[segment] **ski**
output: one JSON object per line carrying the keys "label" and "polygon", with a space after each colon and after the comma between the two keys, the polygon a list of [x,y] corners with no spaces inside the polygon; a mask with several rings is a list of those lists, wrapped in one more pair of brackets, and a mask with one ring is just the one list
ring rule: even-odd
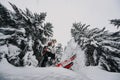
{"label": "ski", "polygon": [[61,67],[69,69],[71,68],[73,64],[73,60],[76,58],[76,54],[73,55],[73,56],[66,60],[57,64],[56,63],[56,67]]}

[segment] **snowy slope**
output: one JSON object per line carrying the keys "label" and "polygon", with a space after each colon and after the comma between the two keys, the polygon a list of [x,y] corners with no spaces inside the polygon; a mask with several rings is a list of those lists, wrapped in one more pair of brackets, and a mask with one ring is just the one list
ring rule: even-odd
{"label": "snowy slope", "polygon": [[70,70],[65,69],[56,67],[57,68],[53,67],[45,68],[25,67],[20,67],[22,68],[18,67],[15,67],[11,65],[8,63],[7,62],[4,58],[0,64],[0,80],[91,80],[89,79],[84,75],[81,73],[78,74]]}

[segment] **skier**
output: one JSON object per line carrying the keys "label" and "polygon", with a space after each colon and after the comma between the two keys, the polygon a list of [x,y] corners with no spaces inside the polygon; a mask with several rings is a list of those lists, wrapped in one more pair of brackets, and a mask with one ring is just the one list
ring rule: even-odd
{"label": "skier", "polygon": [[58,42],[54,39],[50,42],[48,42],[47,47],[46,45],[43,49],[43,53],[42,54],[44,58],[42,62],[41,67],[45,67],[47,65],[53,65],[51,64],[55,63],[55,43]]}

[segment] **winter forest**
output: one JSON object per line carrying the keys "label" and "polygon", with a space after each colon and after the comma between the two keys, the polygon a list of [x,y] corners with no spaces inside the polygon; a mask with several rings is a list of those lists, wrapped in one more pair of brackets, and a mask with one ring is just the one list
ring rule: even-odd
{"label": "winter forest", "polygon": [[[114,28],[118,30],[114,31],[111,31],[106,29],[106,27],[102,28],[94,28],[90,26],[93,26],[88,24],[81,22],[83,21],[78,21],[71,23],[71,30],[70,28],[71,37],[66,46],[63,46],[62,43],[57,42],[57,39],[52,38],[54,37],[54,27],[56,26],[53,26],[52,21],[48,23],[46,19],[48,14],[44,12],[38,12],[34,13],[27,8],[25,9],[24,10],[14,4],[8,1],[9,5],[13,8],[11,10],[6,7],[1,3],[0,4],[0,80],[34,80],[32,79],[39,80],[59,80],[72,80],[119,80],[120,78],[120,24],[120,18],[114,18],[108,21],[113,27]],[[51,48],[49,48],[50,43],[52,40],[56,40],[57,44],[53,47],[55,47],[55,54],[51,55]],[[48,54],[47,56],[47,60],[45,55],[49,53],[43,51],[46,49],[49,52],[50,49],[50,57]],[[102,77],[107,75],[107,78]],[[47,45],[47,49],[45,48]],[[29,76],[29,78],[25,77]],[[30,76],[33,75],[35,76]]]}

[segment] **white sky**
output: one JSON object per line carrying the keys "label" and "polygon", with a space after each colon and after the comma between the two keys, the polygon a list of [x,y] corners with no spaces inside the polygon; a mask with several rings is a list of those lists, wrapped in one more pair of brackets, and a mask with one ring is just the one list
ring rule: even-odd
{"label": "white sky", "polygon": [[58,42],[63,43],[61,44],[66,45],[69,40],[71,39],[71,35],[70,30],[72,26],[72,23],[76,22],[80,22],[81,21],[83,23],[90,24],[92,28],[93,27],[97,27],[101,28],[105,26],[110,30],[113,31],[115,30],[113,26],[109,24],[109,20],[113,19],[118,18],[120,19],[120,0],[0,0],[0,2],[6,6],[10,9],[11,9],[10,5],[6,2],[8,1],[13,3],[17,5],[19,8],[24,9],[27,7],[29,9],[33,12],[47,12],[46,22],[47,21],[52,23],[54,27],[54,38],[56,38]]}

